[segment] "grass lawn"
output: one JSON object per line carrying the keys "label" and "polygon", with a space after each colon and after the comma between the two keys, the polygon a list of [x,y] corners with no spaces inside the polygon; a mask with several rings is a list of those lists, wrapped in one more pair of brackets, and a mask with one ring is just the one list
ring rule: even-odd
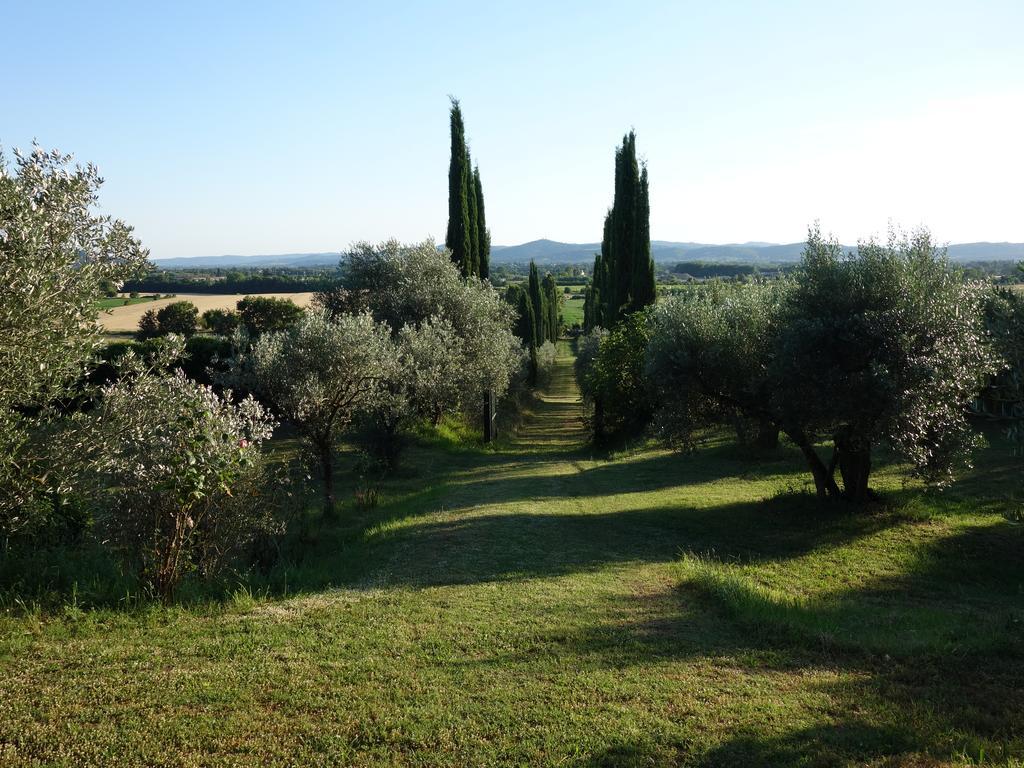
{"label": "grass lawn", "polygon": [[925,494],[895,466],[881,462],[876,483],[886,502],[864,512],[817,505],[794,450],[754,459],[723,438],[687,457],[648,447],[603,457],[584,447],[578,398],[565,345],[555,380],[519,433],[492,450],[425,441],[411,450],[407,467],[385,484],[376,509],[347,508],[332,526],[307,517],[294,524],[279,563],[263,575],[247,575],[218,593],[185,590],[183,603],[167,610],[126,600],[104,583],[70,585],[66,562],[57,557],[31,575],[0,569],[0,765],[214,765],[907,766],[1024,765],[1024,531],[1004,518],[1004,498],[1020,477],[1019,464],[1001,444],[985,450],[965,482],[941,494]]}
{"label": "grass lawn", "polygon": [[582,326],[584,313],[584,307],[583,294],[577,293],[571,295],[565,295],[561,306],[562,323],[568,328],[578,323]]}

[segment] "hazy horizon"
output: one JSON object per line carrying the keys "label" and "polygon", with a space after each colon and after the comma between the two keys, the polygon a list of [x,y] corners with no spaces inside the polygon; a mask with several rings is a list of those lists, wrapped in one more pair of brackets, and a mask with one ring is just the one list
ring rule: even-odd
{"label": "hazy horizon", "polygon": [[28,148],[33,138],[98,166],[108,182],[101,191],[102,210],[132,223],[154,257],[333,252],[360,240],[443,238],[447,219],[448,93],[461,98],[473,157],[480,164],[493,242],[509,245],[543,238],[572,243],[595,242],[612,198],[613,149],[631,127],[651,171],[651,235],[660,240],[709,243],[799,242],[813,220],[845,242],[884,233],[890,221],[908,229],[926,224],[938,242],[1024,242],[1020,187],[1024,176],[1024,49],[1019,44],[1024,5],[997,0],[967,5],[916,1],[831,8],[812,2],[761,4],[638,3],[627,13],[612,3],[519,4],[509,9],[453,1],[422,8],[395,2],[353,7],[321,2],[273,9],[242,4],[145,6],[110,4],[14,5],[4,15],[10,31],[0,58],[11,78],[0,146]]}

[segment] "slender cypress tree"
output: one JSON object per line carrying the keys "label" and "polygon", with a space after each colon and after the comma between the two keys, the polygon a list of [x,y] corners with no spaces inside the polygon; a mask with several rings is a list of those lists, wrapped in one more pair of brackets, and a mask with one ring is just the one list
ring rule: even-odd
{"label": "slender cypress tree", "polygon": [[459,266],[464,277],[471,274],[473,252],[471,233],[470,206],[467,197],[470,176],[463,118],[458,100],[452,98],[450,115],[451,151],[449,174],[449,218],[445,244],[451,252],[453,261]]}
{"label": "slender cypress tree", "polygon": [[535,320],[532,301],[527,290],[520,284],[510,284],[506,291],[506,301],[517,310],[517,320],[513,330],[516,336],[529,346],[533,343],[535,336]]}
{"label": "slender cypress tree", "polygon": [[483,195],[478,167],[474,167],[466,141],[464,122],[459,102],[452,97],[450,120],[451,124],[451,155],[449,171],[449,217],[445,243],[464,277],[475,275],[485,279],[489,276],[490,235],[486,227]]}
{"label": "slender cypress tree", "polygon": [[551,273],[547,273],[543,281],[542,286],[546,306],[547,318],[547,334],[546,338],[553,343],[557,343],[560,326],[560,319],[559,314],[560,302],[555,278]]}
{"label": "slender cypress tree", "polygon": [[465,196],[467,203],[469,215],[469,224],[468,231],[470,243],[470,249],[468,262],[469,266],[468,275],[479,275],[479,235],[478,224],[477,193],[475,183],[475,176],[472,169],[471,158],[467,148],[466,159],[466,167],[467,171]]}
{"label": "slender cypress tree", "polygon": [[531,259],[528,284],[529,295],[532,302],[535,320],[534,329],[534,343],[539,347],[546,339],[548,334],[547,329],[547,316],[541,283],[536,265]]}
{"label": "slender cypress tree", "polygon": [[480,177],[479,166],[475,166],[473,173],[473,177],[476,196],[476,216],[478,235],[478,257],[479,266],[478,275],[484,279],[489,278],[490,234],[486,226],[484,199]]}
{"label": "slender cypress tree", "polygon": [[646,167],[637,162],[635,133],[631,131],[615,151],[615,181],[613,205],[605,219],[601,254],[595,265],[589,322],[591,327],[598,324],[608,328],[614,327],[622,317],[653,303],[656,297],[654,267],[650,252],[648,172]]}

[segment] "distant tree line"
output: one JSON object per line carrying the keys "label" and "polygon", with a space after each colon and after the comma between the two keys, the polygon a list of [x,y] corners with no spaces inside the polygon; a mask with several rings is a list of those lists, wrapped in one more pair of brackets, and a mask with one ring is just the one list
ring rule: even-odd
{"label": "distant tree line", "polygon": [[337,270],[321,270],[281,269],[272,271],[268,270],[214,270],[204,271],[154,270],[142,277],[125,282],[121,290],[128,292],[223,294],[313,292],[327,289],[338,280]]}
{"label": "distant tree line", "polygon": [[518,316],[514,331],[527,348],[530,358],[530,382],[537,384],[538,356],[545,344],[555,345],[561,333],[561,305],[562,297],[555,277],[548,272],[542,280],[535,262],[530,261],[527,284],[517,283],[510,284],[506,289],[505,298],[508,304],[515,308]]}

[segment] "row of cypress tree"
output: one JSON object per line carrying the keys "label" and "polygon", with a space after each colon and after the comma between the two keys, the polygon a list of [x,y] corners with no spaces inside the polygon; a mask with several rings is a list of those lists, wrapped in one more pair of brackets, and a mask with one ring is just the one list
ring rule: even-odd
{"label": "row of cypress tree", "polygon": [[588,331],[598,326],[611,329],[625,316],[654,303],[656,297],[654,265],[650,250],[648,173],[646,166],[637,161],[635,132],[630,131],[615,152],[615,184],[613,204],[605,218],[601,252],[595,256],[592,278],[584,296],[584,330]]}
{"label": "row of cypress tree", "polygon": [[526,284],[509,284],[506,293],[506,300],[517,309],[519,316],[515,330],[516,335],[529,345],[540,346],[546,341],[557,342],[561,329],[560,299],[557,282],[552,274],[548,273],[541,280],[536,264],[531,260],[528,280]]}
{"label": "row of cypress tree", "polygon": [[463,117],[458,100],[452,98],[450,118],[451,130],[451,155],[449,173],[449,217],[446,238],[446,245],[464,277],[475,276],[482,278],[489,278],[490,235],[486,225],[483,193],[478,166],[474,166],[466,143]]}
{"label": "row of cypress tree", "polygon": [[561,329],[560,297],[556,280],[550,272],[541,280],[535,263],[531,261],[528,281],[525,286],[521,284],[509,284],[506,293],[506,300],[517,310],[518,318],[514,331],[519,338],[527,345],[530,353],[530,373],[531,383],[536,383],[537,349],[547,341],[557,342]]}

